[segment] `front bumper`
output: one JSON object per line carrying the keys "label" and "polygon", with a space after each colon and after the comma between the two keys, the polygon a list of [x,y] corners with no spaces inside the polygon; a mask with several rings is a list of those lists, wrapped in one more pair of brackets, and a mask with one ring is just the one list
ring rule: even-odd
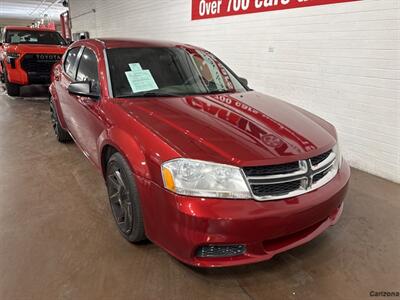
{"label": "front bumper", "polygon": [[45,73],[41,72],[27,72],[20,67],[19,63],[18,61],[13,69],[10,65],[11,64],[6,64],[8,80],[8,82],[21,85],[38,84],[50,84],[50,73],[48,72]]}
{"label": "front bumper", "polygon": [[[20,85],[39,84],[50,84],[51,80],[49,66],[45,67],[44,69],[39,67],[30,67],[29,70],[25,69],[23,65],[23,61],[27,55],[34,55],[32,54],[26,54],[16,59],[12,59],[12,61],[6,61],[5,66],[8,79],[8,82]],[[52,63],[47,63],[47,65],[52,65],[57,62],[50,62]],[[40,64],[37,65],[40,66]]]}
{"label": "front bumper", "polygon": [[[300,196],[277,201],[231,200],[189,197],[181,196],[169,192],[155,184],[142,178],[137,178],[139,190],[141,196],[144,216],[146,233],[149,239],[163,248],[178,259],[188,264],[200,267],[215,267],[239,265],[257,262],[270,259],[277,254],[303,244],[313,239],[338,221],[343,209],[343,200],[346,194],[350,173],[349,165],[344,161],[341,168],[335,178],[327,184],[316,190]],[[200,246],[209,245],[237,245],[245,245],[247,250],[243,255],[231,257],[205,258],[196,257],[196,251]]]}

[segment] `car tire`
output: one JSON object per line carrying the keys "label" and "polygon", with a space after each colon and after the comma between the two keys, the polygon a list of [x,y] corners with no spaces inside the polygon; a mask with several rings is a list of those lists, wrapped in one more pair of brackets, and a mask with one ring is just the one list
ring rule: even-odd
{"label": "car tire", "polygon": [[70,135],[67,131],[63,129],[59,121],[59,118],[56,110],[52,100],[50,98],[50,109],[52,126],[58,142],[63,143],[67,143],[72,141],[72,139]]}
{"label": "car tire", "polygon": [[0,62],[0,64],[2,72],[0,72],[0,83],[5,83],[5,70],[4,63],[2,62]]}
{"label": "car tire", "polygon": [[130,242],[135,243],[140,242],[146,239],[142,212],[140,198],[138,193],[134,176],[128,163],[120,153],[114,153],[107,162],[106,175],[106,182],[109,200],[113,216],[119,230],[123,237]]}
{"label": "car tire", "polygon": [[18,97],[20,94],[20,85],[15,84],[7,82],[7,78],[6,81],[5,85],[7,92],[9,96]]}

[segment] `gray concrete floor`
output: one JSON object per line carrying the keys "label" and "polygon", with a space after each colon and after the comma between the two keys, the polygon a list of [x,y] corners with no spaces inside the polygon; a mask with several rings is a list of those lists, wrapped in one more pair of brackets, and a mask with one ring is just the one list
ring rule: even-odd
{"label": "gray concrete floor", "polygon": [[196,269],[185,266],[151,243],[147,243],[137,246],[129,244],[118,233],[110,212],[102,177],[73,144],[65,145],[57,144],[51,128],[45,89],[30,88],[24,91],[24,98],[11,98],[0,91],[0,300],[31,299],[242,299],[368,299],[371,290],[400,290],[400,186],[354,169],[343,216],[338,224],[310,243],[275,257],[270,261],[248,266],[222,269]]}

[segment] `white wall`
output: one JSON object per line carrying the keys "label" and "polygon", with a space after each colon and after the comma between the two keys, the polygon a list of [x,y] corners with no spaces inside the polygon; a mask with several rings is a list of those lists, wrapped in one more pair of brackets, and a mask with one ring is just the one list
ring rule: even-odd
{"label": "white wall", "polygon": [[[191,21],[191,0],[158,1],[138,0],[112,1],[96,0],[70,0],[73,31],[89,31],[93,37],[134,37],[171,40],[190,43],[207,48],[225,61],[236,73],[248,79],[252,88],[280,98],[302,107],[332,122],[338,129],[344,154],[352,166],[400,183],[400,0],[371,0],[261,13],[197,21]],[[95,8],[96,12],[76,17]]]}
{"label": "white wall", "polygon": [[[2,18],[0,13],[0,31],[3,27],[8,26],[29,26],[35,21],[32,19],[27,19],[9,18]],[[55,21],[56,25],[56,29],[59,31],[61,31],[61,25],[59,21]]]}
{"label": "white wall", "polygon": [[11,26],[27,26],[31,25],[33,21],[24,19],[5,18],[1,18],[0,16],[0,28],[4,28],[3,27],[8,25]]}

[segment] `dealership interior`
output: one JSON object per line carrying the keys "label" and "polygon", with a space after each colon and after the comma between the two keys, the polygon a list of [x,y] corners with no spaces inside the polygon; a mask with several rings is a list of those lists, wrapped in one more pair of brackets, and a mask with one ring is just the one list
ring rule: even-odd
{"label": "dealership interior", "polygon": [[394,0],[117,0],[0,0],[0,300],[44,299],[277,299],[338,300],[400,298],[400,0]]}

